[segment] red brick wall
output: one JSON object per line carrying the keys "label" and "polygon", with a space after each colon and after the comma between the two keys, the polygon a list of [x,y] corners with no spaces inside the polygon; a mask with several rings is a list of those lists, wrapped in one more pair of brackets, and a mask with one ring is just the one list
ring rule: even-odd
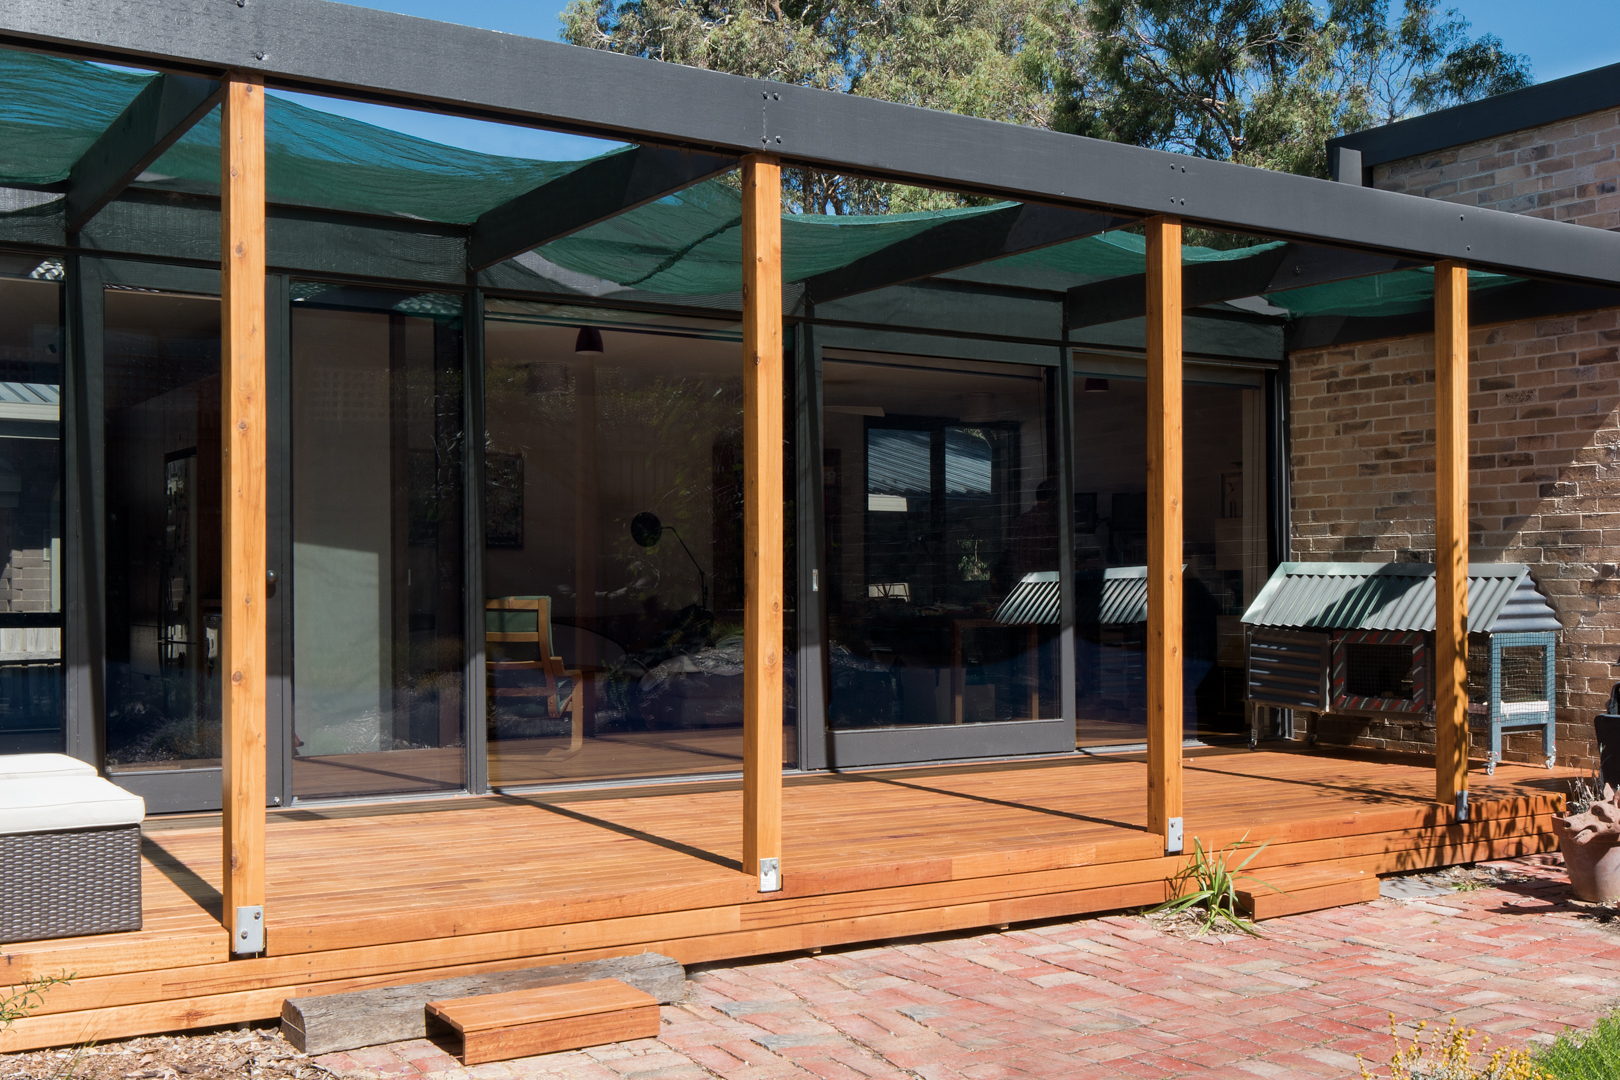
{"label": "red brick wall", "polygon": [[[1479,329],[1470,338],[1471,557],[1476,561],[1526,562],[1552,600],[1565,627],[1558,654],[1558,757],[1565,764],[1584,764],[1593,753],[1591,716],[1603,709],[1620,667],[1620,310]],[[1292,532],[1296,560],[1433,561],[1434,443],[1432,338],[1427,336],[1291,356]],[[1375,168],[1376,187],[1612,229],[1619,228],[1620,114],[1612,111]],[[1323,741],[1432,752],[1432,728],[1408,723],[1330,719],[1318,725]],[[1508,760],[1540,761],[1537,735],[1509,736]],[[1475,733],[1476,753],[1483,753],[1483,736]]]}

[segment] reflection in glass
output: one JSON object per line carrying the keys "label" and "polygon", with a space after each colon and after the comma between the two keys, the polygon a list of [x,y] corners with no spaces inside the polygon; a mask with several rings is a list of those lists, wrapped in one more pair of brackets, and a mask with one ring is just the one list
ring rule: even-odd
{"label": "reflection in glass", "polygon": [[0,275],[0,558],[0,753],[59,752],[63,749],[61,634],[61,513],[59,284],[61,265],[51,260],[0,256]]}
{"label": "reflection in glass", "polygon": [[218,766],[221,741],[218,658],[221,609],[220,306],[216,298],[110,288],[104,293],[105,364],[107,768],[112,771]]}
{"label": "reflection in glass", "polygon": [[[1146,739],[1146,382],[1114,375],[1106,379],[1080,374],[1074,392],[1077,739],[1078,746],[1135,744]],[[1184,489],[1184,733],[1187,738],[1242,729],[1243,655],[1240,615],[1265,581],[1263,393],[1257,386],[1186,384],[1183,388]]]}
{"label": "reflection in glass", "polygon": [[823,359],[824,437],[823,485],[831,689],[829,719],[835,728],[954,724],[1049,718],[1061,715],[1057,692],[1058,564],[1057,489],[1049,372],[1027,366],[841,353]]}
{"label": "reflection in glass", "polygon": [[298,798],[457,789],[465,785],[462,673],[463,649],[462,349],[458,298],[433,296],[389,297],[295,285],[292,323],[293,787]]}
{"label": "reflection in glass", "polygon": [[[495,785],[736,771],[742,765],[742,352],[735,333],[723,325],[660,317],[633,327],[603,323],[583,328],[567,320],[588,314],[498,301],[486,321],[486,598],[489,776]],[[785,758],[795,760],[796,738],[791,712],[784,728]]]}

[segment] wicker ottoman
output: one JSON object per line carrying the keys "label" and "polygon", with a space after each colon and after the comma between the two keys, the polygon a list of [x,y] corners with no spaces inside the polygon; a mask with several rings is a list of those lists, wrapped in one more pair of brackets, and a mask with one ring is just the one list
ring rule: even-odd
{"label": "wicker ottoman", "polygon": [[142,927],[140,842],[144,800],[94,775],[89,767],[57,755],[0,756],[0,943],[6,943],[138,930]]}

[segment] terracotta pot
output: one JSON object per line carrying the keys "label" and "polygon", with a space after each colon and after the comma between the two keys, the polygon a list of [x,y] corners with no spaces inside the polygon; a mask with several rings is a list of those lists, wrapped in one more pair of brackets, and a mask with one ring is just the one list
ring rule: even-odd
{"label": "terracotta pot", "polygon": [[1589,902],[1604,903],[1620,900],[1620,838],[1612,835],[1593,836],[1585,843],[1577,842],[1564,819],[1554,817],[1553,824],[1575,898]]}

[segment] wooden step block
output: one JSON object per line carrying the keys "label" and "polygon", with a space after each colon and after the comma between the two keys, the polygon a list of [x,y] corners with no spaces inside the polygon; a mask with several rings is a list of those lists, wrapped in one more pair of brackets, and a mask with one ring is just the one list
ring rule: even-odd
{"label": "wooden step block", "polygon": [[613,978],[431,1002],[425,1006],[431,1032],[435,1023],[442,1023],[461,1036],[463,1064],[470,1065],[658,1036],[660,1021],[658,1000]]}
{"label": "wooden step block", "polygon": [[1362,871],[1349,871],[1327,864],[1265,868],[1252,875],[1256,880],[1239,881],[1237,890],[1240,902],[1256,921],[1364,902],[1379,898],[1379,885],[1376,875]]}
{"label": "wooden step block", "polygon": [[547,986],[614,978],[656,998],[662,1004],[675,1004],[685,996],[685,970],[672,958],[654,953],[641,953],[623,957],[449,977],[395,986],[287,999],[282,1006],[282,1033],[296,1048],[312,1056],[427,1037],[425,1006],[429,1001],[490,995]]}

